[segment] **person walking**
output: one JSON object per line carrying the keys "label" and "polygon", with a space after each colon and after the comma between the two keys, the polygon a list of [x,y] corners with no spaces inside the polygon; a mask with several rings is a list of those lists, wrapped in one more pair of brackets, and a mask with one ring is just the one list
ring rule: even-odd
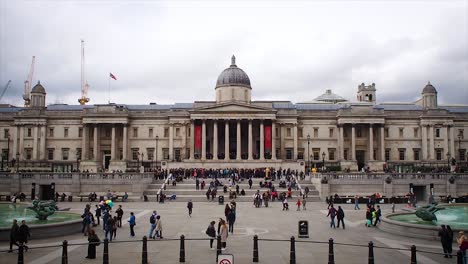
{"label": "person walking", "polygon": [[249,189],[251,189],[253,183],[252,178],[249,178],[248,185],[249,183]]}
{"label": "person walking", "polygon": [[211,221],[206,231],[206,233],[210,238],[210,249],[213,249],[213,243],[216,237],[216,231],[214,225],[215,225],[215,221]]}
{"label": "person walking", "polygon": [[117,238],[116,237],[118,225],[118,217],[116,216],[115,215],[113,220],[114,220],[112,231],[111,238],[113,235],[113,239]]}
{"label": "person walking", "polygon": [[91,259],[95,259],[96,257],[96,246],[99,246],[100,244],[100,240],[96,233],[95,233],[94,229],[92,229],[89,231],[88,240],[88,252],[86,258]]}
{"label": "person walking", "polygon": [[380,218],[381,216],[381,212],[380,205],[377,205],[376,215],[374,225],[375,227],[379,221],[379,223],[381,222]]}
{"label": "person walking", "polygon": [[22,220],[21,225],[18,229],[18,234],[17,239],[20,245],[24,247],[26,251],[28,250],[28,246],[26,244],[28,243],[28,239],[31,236],[29,228],[26,224],[26,220]]}
{"label": "person walking", "polygon": [[190,218],[191,216],[193,207],[193,203],[191,199],[190,199],[187,204],[188,211],[189,215]]}
{"label": "person walking", "polygon": [[124,212],[122,208],[122,205],[119,205],[119,207],[116,211],[117,217],[117,225],[118,227],[122,227],[122,219]]}
{"label": "person walking", "polygon": [[133,212],[131,212],[130,215],[130,217],[128,221],[129,222],[130,230],[130,236],[133,237],[135,236],[134,229],[135,224],[136,226],[136,219]]}
{"label": "person walking", "polygon": [[306,196],[303,196],[302,203],[303,210],[306,210],[306,205],[307,201],[306,200]]}
{"label": "person walking", "polygon": [[372,223],[372,214],[370,208],[368,207],[366,211],[366,222],[365,226],[367,227],[371,227]]}
{"label": "person walking", "polygon": [[337,228],[341,227],[340,226],[340,221],[342,224],[343,229],[345,229],[344,216],[345,218],[344,210],[340,207],[342,206],[338,206],[337,215]]}
{"label": "person walking", "polygon": [[354,210],[360,210],[359,205],[359,196],[357,195],[355,195],[354,200],[354,205],[355,203]]}
{"label": "person walking", "polygon": [[[438,233],[439,238],[440,236],[440,240],[443,250],[445,259],[446,258],[448,258],[448,244],[447,246],[448,238],[448,232],[445,225],[441,225],[441,227]],[[452,243],[451,241],[450,243]]]}
{"label": "person walking", "polygon": [[337,211],[334,207],[332,203],[331,206],[329,209],[328,213],[326,217],[330,217],[330,229],[331,227],[336,228],[335,221],[335,219]]}
{"label": "person walking", "polygon": [[236,218],[236,216],[234,210],[230,210],[227,216],[227,220],[229,225],[228,231],[232,233],[233,233],[234,225]]}
{"label": "person walking", "polygon": [[156,228],[156,222],[157,212],[155,211],[153,211],[153,213],[150,217],[150,221],[149,219],[150,225],[149,238],[151,238],[155,239],[155,233],[153,236],[153,232]]}
{"label": "person walking", "polygon": [[159,236],[159,239],[163,239],[162,232],[162,223],[161,216],[159,215],[157,215],[156,220],[156,234],[158,238]]}
{"label": "person walking", "polygon": [[108,238],[111,243],[113,235],[113,230],[115,222],[113,217],[109,214],[106,224],[105,231],[105,238]]}
{"label": "person walking", "polygon": [[95,216],[97,220],[97,225],[100,225],[100,221],[102,209],[97,205],[95,205],[96,209],[95,210]]}
{"label": "person walking", "polygon": [[8,253],[14,252],[13,251],[13,245],[16,245],[18,248],[19,246],[19,244],[17,242],[17,238],[19,230],[19,226],[17,223],[17,219],[14,219],[13,222],[12,226],[10,230],[10,245]]}
{"label": "person walking", "polygon": [[222,250],[226,250],[227,248],[228,229],[228,228],[225,221],[223,220],[221,220],[221,225],[220,232],[219,234],[221,238]]}

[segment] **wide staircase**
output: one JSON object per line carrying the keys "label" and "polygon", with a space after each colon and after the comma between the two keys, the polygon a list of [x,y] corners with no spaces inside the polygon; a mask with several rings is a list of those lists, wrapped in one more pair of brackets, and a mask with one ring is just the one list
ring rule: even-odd
{"label": "wide staircase", "polygon": [[[195,179],[191,178],[189,179],[185,179],[181,182],[177,182],[175,187],[172,185],[172,181],[168,182],[162,192],[169,198],[172,194],[176,194],[176,202],[186,202],[190,200],[197,202],[208,201],[206,197],[206,192],[209,186],[211,179],[201,179],[200,182],[200,189],[196,191],[196,186]],[[240,192],[243,188],[246,194],[243,196],[239,194],[237,196],[234,200],[238,202],[253,202],[253,196],[258,189],[262,193],[266,192],[269,188],[260,188],[260,182],[265,180],[262,178],[253,178],[252,188],[250,190],[249,187],[248,180],[244,180],[238,183]],[[164,180],[158,180],[148,185],[147,189],[144,193],[150,201],[155,201],[158,193],[164,184]],[[307,183],[305,182],[300,184],[304,191],[305,186],[308,186],[310,190],[308,196],[307,201],[320,201],[318,192],[310,181]],[[225,194],[222,187],[218,187],[216,197],[214,201],[217,202],[220,195],[224,196],[224,201],[229,201],[229,189]],[[287,188],[280,188],[278,180],[272,181],[278,193],[287,192]],[[299,197],[301,193],[300,190],[293,189],[292,192],[293,197],[290,199],[290,203]],[[202,191],[201,186],[202,180],[204,180],[206,184],[205,188]],[[219,178],[219,180],[227,185],[228,179]],[[231,188],[232,191],[236,191],[235,184]]]}

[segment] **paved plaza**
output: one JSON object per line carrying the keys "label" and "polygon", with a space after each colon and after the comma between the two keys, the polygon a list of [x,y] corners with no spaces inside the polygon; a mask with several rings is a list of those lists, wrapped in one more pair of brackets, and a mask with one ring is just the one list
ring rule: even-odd
{"label": "paved plaza", "polygon": [[[282,211],[282,203],[274,202],[267,208],[255,208],[251,202],[238,202],[234,234],[228,237],[227,248],[223,253],[234,255],[235,263],[252,263],[253,241],[254,234],[258,234],[259,238],[280,239],[288,240],[292,236],[297,236],[298,220],[309,220],[311,238],[298,240],[327,242],[329,238],[334,238],[336,243],[349,243],[366,245],[371,240],[377,246],[403,248],[409,248],[413,243],[420,250],[442,252],[439,241],[427,241],[392,235],[375,228],[364,227],[365,205],[361,205],[361,211],[353,210],[354,205],[344,205],[346,229],[330,229],[326,212],[327,207],[324,202],[308,202],[306,211],[297,211],[292,199],[289,211]],[[210,221],[224,217],[224,206],[214,202],[195,202],[193,216],[189,218],[185,202],[167,202],[163,205],[153,202],[115,203],[123,205],[125,223],[131,210],[136,214],[136,238],[129,237],[129,228],[127,223],[118,230],[116,242],[127,240],[138,240],[149,233],[149,220],[152,210],[156,210],[161,215],[164,240],[149,241],[148,246],[149,263],[179,263],[179,240],[163,241],[169,239],[177,239],[183,234],[187,239],[196,238],[207,238],[205,231]],[[281,242],[259,241],[259,263],[289,263],[290,245],[289,241]],[[142,242],[130,243],[113,243],[109,244],[110,263],[141,263]],[[296,253],[297,263],[328,263],[328,244],[296,243]],[[215,263],[216,250],[210,250],[208,241],[194,241],[186,240],[186,263]],[[368,248],[335,245],[335,263],[367,263]],[[47,248],[45,249],[31,249],[25,253],[25,263],[32,264],[61,263],[61,248]],[[410,263],[410,252],[385,249],[374,249],[376,263]],[[87,245],[79,246],[69,246],[69,263],[102,263],[103,243],[97,249],[97,259],[92,260],[86,259]],[[29,247],[59,244],[65,239],[72,243],[88,242],[81,233],[64,237],[36,240],[33,232]],[[430,264],[443,263],[456,263],[455,259],[446,259],[441,255],[418,252],[418,263]],[[82,213],[85,203],[74,202],[72,203],[58,203],[59,207],[71,207],[73,212]],[[17,253],[0,253],[1,263],[16,263]],[[102,241],[104,237],[101,225],[95,228]],[[8,242],[0,242],[0,250],[8,249]],[[389,213],[391,208],[387,205],[383,205],[383,214]],[[397,210],[404,206],[397,204]]]}

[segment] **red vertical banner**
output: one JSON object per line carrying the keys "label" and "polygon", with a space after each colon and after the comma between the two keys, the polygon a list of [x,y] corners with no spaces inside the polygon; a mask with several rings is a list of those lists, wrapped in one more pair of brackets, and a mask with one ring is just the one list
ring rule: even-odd
{"label": "red vertical banner", "polygon": [[196,125],[195,128],[195,145],[195,149],[201,149],[202,147],[202,126],[200,125]]}
{"label": "red vertical banner", "polygon": [[265,126],[264,129],[265,141],[264,143],[265,149],[271,149],[272,147],[272,127],[270,126]]}

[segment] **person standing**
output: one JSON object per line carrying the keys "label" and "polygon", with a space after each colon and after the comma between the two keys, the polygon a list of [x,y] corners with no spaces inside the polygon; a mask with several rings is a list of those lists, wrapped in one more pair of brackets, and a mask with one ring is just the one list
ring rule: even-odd
{"label": "person standing", "polygon": [[94,229],[92,229],[89,231],[88,240],[89,241],[88,248],[88,252],[86,258],[91,259],[95,259],[96,257],[96,246],[99,246],[100,244],[100,240],[96,233],[95,233]]}
{"label": "person standing", "polygon": [[354,210],[360,210],[359,205],[359,196],[357,195],[355,195],[354,200],[354,205],[355,203]]}
{"label": "person standing", "polygon": [[395,211],[395,203],[393,200],[391,205],[392,213],[396,212]]}
{"label": "person standing", "polygon": [[161,216],[159,215],[157,215],[156,220],[156,234],[158,238],[159,236],[159,239],[163,239],[162,232],[162,225]]}
{"label": "person standing", "polygon": [[441,227],[438,233],[439,238],[440,236],[440,240],[443,250],[445,259],[446,258],[448,258],[448,247],[447,243],[448,239],[448,232],[445,225],[441,225]]}
{"label": "person standing", "polygon": [[298,199],[296,203],[297,207],[297,211],[300,211],[301,205],[301,201],[298,197]]}
{"label": "person standing", "polygon": [[119,207],[116,211],[117,217],[117,225],[118,227],[122,227],[122,219],[124,212],[122,208],[122,205],[119,205]]}
{"label": "person standing", "polygon": [[306,210],[306,205],[307,201],[306,200],[306,196],[303,196],[302,203],[303,210]]}
{"label": "person standing", "polygon": [[335,223],[335,219],[337,211],[336,210],[333,205],[332,203],[331,206],[329,209],[328,213],[326,217],[330,216],[330,229],[331,227],[336,228]]}
{"label": "person standing", "polygon": [[448,225],[446,226],[447,232],[447,249],[449,256],[449,258],[452,258],[452,252],[453,236],[453,232],[450,226]]}
{"label": "person standing", "polygon": [[380,218],[381,216],[381,212],[380,205],[377,205],[376,215],[374,225],[375,227],[379,221],[379,223],[381,222]]}
{"label": "person standing", "polygon": [[342,224],[343,229],[345,229],[344,216],[345,218],[344,210],[340,207],[342,206],[338,206],[337,215],[337,228],[341,227],[340,226],[340,221]]}
{"label": "person standing", "polygon": [[190,199],[187,204],[188,211],[189,215],[190,218],[191,216],[193,207],[193,203],[191,199]]}
{"label": "person standing", "polygon": [[10,247],[8,252],[10,253],[13,252],[13,248],[12,250],[13,245],[17,245],[15,246],[19,247],[19,245],[17,242],[17,238],[19,230],[19,226],[16,219],[14,219],[13,222],[12,226],[10,230]]}
{"label": "person standing", "polygon": [[230,210],[227,216],[228,225],[229,225],[228,231],[232,233],[233,233],[234,224],[236,219],[236,216],[234,210]]}
{"label": "person standing", "polygon": [[[106,223],[105,232],[105,238],[108,238],[111,243],[113,235],[113,230],[115,222],[113,217],[109,213],[108,218]],[[108,236],[109,234],[109,238]]]}
{"label": "person standing", "polygon": [[227,246],[228,230],[228,228],[225,221],[223,220],[220,221],[221,226],[219,234],[221,238],[222,250],[226,250]]}
{"label": "person standing", "polygon": [[248,185],[249,183],[249,189],[251,189],[253,183],[252,178],[249,178]]}
{"label": "person standing", "polygon": [[365,226],[367,227],[371,227],[372,223],[372,214],[370,208],[371,207],[367,207],[366,214],[366,222]]}
{"label": "person standing", "polygon": [[116,237],[118,225],[118,217],[116,216],[114,216],[113,222],[114,222],[113,224],[111,238],[113,235],[113,239],[117,238]]}
{"label": "person standing", "polygon": [[466,251],[468,248],[468,240],[464,233],[464,231],[459,231],[457,238],[457,243],[461,252],[462,252],[462,256],[463,264],[467,264],[467,258]]}
{"label": "person standing", "polygon": [[215,225],[215,221],[211,221],[206,231],[206,233],[210,238],[210,249],[213,249],[213,244],[214,240],[216,237],[216,231],[214,225]]}
{"label": "person standing", "polygon": [[28,238],[30,238],[30,232],[29,228],[26,224],[26,220],[22,220],[21,225],[18,230],[18,237],[17,237],[19,244],[23,246],[27,252],[28,248],[28,246],[26,245],[28,242]]}
{"label": "person standing", "polygon": [[135,224],[136,226],[136,219],[133,212],[131,212],[130,215],[130,217],[128,221],[129,222],[130,230],[130,236],[133,237],[135,236],[134,229]]}
{"label": "person standing", "polygon": [[155,233],[153,236],[153,232],[156,228],[156,222],[157,212],[155,211],[153,211],[153,213],[150,217],[150,221],[149,219],[150,225],[149,238],[151,238],[155,239]]}
{"label": "person standing", "polygon": [[97,225],[100,225],[101,211],[102,211],[101,207],[97,206],[99,205],[94,205],[96,206],[95,213],[95,214],[97,221]]}

